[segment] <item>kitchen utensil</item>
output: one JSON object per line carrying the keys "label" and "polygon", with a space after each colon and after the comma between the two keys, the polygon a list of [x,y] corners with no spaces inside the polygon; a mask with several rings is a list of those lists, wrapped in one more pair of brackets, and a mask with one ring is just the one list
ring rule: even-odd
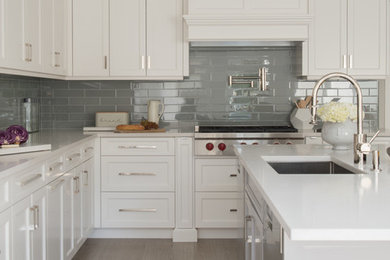
{"label": "kitchen utensil", "polygon": [[148,121],[153,122],[157,124],[159,124],[159,121],[164,112],[165,107],[163,103],[159,100],[149,100],[148,103]]}
{"label": "kitchen utensil", "polygon": [[312,98],[312,96],[307,96],[305,99],[306,104],[305,108],[307,108],[311,106]]}

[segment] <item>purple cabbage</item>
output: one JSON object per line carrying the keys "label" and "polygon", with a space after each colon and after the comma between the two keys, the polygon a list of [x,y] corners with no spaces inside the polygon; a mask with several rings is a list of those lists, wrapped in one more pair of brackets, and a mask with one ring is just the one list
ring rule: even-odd
{"label": "purple cabbage", "polygon": [[0,133],[0,147],[1,145],[14,144],[16,142],[15,137],[15,136],[10,133],[6,131],[1,130]]}
{"label": "purple cabbage", "polygon": [[9,127],[8,127],[5,132],[6,132],[6,137],[8,132],[8,144],[14,144],[14,143],[18,144],[25,143],[28,139],[28,134],[27,130],[23,127],[19,125],[13,125]]}

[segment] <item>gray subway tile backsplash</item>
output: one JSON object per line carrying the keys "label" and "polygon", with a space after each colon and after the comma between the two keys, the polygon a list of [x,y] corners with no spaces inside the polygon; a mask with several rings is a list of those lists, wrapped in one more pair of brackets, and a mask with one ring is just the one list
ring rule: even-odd
{"label": "gray subway tile backsplash", "polygon": [[[147,100],[152,99],[160,99],[165,105],[165,113],[162,118],[162,125],[175,124],[182,122],[211,122],[215,123],[240,122],[259,124],[288,124],[294,101],[312,93],[315,82],[299,79],[295,74],[295,51],[291,48],[260,49],[252,48],[243,49],[225,48],[195,48],[190,50],[190,76],[181,81],[65,81],[14,76],[0,75],[0,129],[14,123],[21,124],[21,97],[41,97],[42,128],[77,128],[94,125],[95,112],[104,111],[126,111],[130,113],[132,122],[137,122],[147,115]],[[366,116],[364,125],[372,130],[378,127],[378,82],[373,80],[359,82],[362,88],[364,107]],[[340,102],[356,102],[354,90],[348,82],[340,81],[325,82],[319,93],[319,103],[329,102],[336,97],[341,97]],[[260,66],[267,66],[269,90],[264,92],[259,91],[256,83],[253,89],[247,84],[228,86],[226,78],[230,75],[256,75]]]}

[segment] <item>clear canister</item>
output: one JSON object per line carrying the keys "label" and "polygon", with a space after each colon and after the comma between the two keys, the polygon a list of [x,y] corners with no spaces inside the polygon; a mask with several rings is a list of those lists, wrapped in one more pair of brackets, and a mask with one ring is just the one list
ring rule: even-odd
{"label": "clear canister", "polygon": [[23,117],[24,125],[26,129],[29,133],[36,132],[38,132],[40,128],[40,103],[38,98],[24,98],[23,101]]}

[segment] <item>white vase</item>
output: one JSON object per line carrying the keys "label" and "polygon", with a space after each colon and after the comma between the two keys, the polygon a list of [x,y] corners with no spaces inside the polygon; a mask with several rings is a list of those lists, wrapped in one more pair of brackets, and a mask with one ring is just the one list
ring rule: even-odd
{"label": "white vase", "polygon": [[353,146],[354,135],[357,131],[357,124],[348,119],[344,122],[340,123],[324,122],[321,132],[323,140],[328,143],[332,145],[334,150],[347,150],[352,148]]}
{"label": "white vase", "polygon": [[295,108],[292,112],[290,116],[290,121],[294,128],[302,130],[308,129],[312,129],[314,125],[310,124],[311,118],[311,112],[309,108]]}

